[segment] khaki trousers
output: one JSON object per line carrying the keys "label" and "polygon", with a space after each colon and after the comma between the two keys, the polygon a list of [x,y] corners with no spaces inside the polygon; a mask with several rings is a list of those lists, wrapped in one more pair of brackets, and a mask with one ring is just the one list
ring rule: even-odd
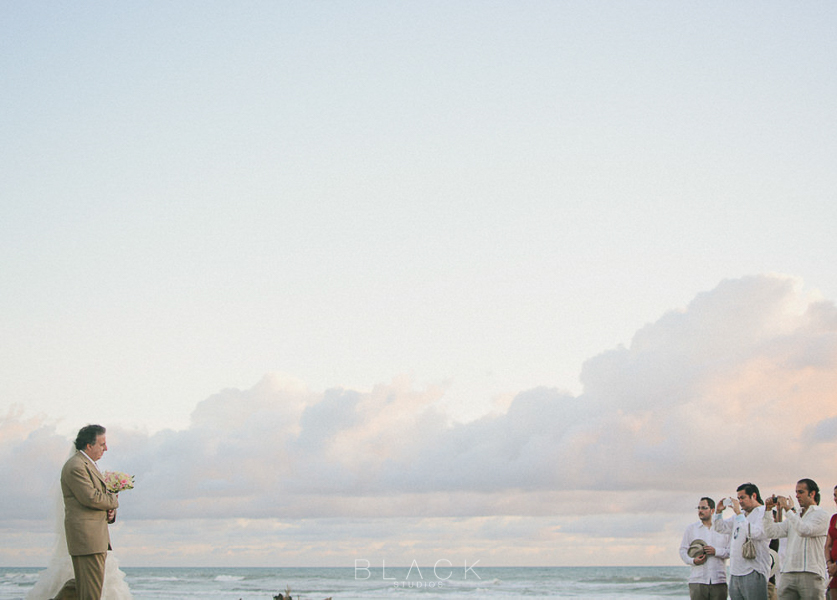
{"label": "khaki trousers", "polygon": [[690,600],[726,600],[728,591],[727,583],[713,584],[690,583],[689,586]]}
{"label": "khaki trousers", "polygon": [[76,583],[76,588],[78,600],[101,600],[105,568],[106,553],[95,554],[76,556],[72,556],[72,561]]}
{"label": "khaki trousers", "polygon": [[817,574],[809,572],[791,572],[787,573],[782,573],[779,580],[778,593],[779,600],[821,600],[824,596],[827,582]]}

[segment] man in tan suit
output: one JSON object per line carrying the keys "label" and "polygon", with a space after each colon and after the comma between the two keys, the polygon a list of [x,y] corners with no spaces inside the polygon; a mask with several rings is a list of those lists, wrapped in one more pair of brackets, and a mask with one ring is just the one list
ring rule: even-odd
{"label": "man in tan suit", "polygon": [[105,428],[99,425],[88,425],[80,430],[75,441],[76,452],[64,465],[60,478],[65,508],[65,527],[68,549],[71,556],[76,582],[78,600],[100,600],[103,586],[105,561],[110,545],[108,524],[115,521],[118,502],[116,495],[108,492],[102,476],[96,464],[107,449]]}

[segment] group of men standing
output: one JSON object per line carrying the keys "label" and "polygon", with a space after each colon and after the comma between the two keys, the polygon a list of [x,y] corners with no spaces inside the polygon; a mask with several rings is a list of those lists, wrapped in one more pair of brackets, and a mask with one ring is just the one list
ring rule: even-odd
{"label": "group of men standing", "polygon": [[[763,501],[757,486],[747,482],[737,488],[736,496],[722,500],[716,505],[712,498],[702,497],[698,506],[699,521],[689,526],[683,536],[680,551],[683,561],[692,567],[689,583],[691,600],[722,600],[728,596],[733,600],[767,600],[772,597],[781,600],[797,599],[824,600],[828,578],[825,548],[830,516],[819,506],[820,490],[812,479],[802,479],[797,483],[795,492],[799,511],[790,497],[773,496]],[[771,552],[770,541],[786,538],[776,585],[771,582],[771,574],[777,572],[775,563],[779,553]],[[722,512],[730,507],[734,514],[725,520]],[[729,579],[726,572],[727,558],[729,562]]]}

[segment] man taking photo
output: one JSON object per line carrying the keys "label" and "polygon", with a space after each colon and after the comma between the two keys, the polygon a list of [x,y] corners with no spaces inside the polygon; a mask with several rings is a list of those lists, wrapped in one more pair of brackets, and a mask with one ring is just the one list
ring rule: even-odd
{"label": "man taking photo", "polygon": [[[718,532],[731,535],[729,593],[731,600],[768,600],[767,583],[770,571],[769,538],[764,531],[762,522],[765,509],[757,486],[751,483],[746,483],[739,486],[735,497],[728,501],[735,513],[734,517],[724,520],[722,516],[723,510],[729,506],[726,501],[719,503],[716,509],[714,528]],[[752,555],[747,557],[750,551],[752,547]]]}
{"label": "man taking photo", "polygon": [[825,556],[823,551],[829,523],[829,516],[819,507],[820,495],[818,486],[812,479],[800,479],[796,486],[796,497],[801,510],[798,515],[791,498],[774,496],[767,499],[767,509],[777,506],[785,511],[785,519],[779,523],[774,522],[771,510],[766,510],[763,519],[763,529],[769,538],[788,538],[778,588],[778,600],[801,599],[820,600],[825,596],[826,574]]}

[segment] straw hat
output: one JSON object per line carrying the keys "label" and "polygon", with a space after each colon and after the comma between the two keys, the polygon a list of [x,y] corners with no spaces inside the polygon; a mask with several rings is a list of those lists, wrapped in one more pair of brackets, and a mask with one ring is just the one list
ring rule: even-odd
{"label": "straw hat", "polygon": [[689,557],[694,558],[699,555],[705,553],[704,550],[706,543],[703,539],[695,539],[691,544],[688,550]]}

